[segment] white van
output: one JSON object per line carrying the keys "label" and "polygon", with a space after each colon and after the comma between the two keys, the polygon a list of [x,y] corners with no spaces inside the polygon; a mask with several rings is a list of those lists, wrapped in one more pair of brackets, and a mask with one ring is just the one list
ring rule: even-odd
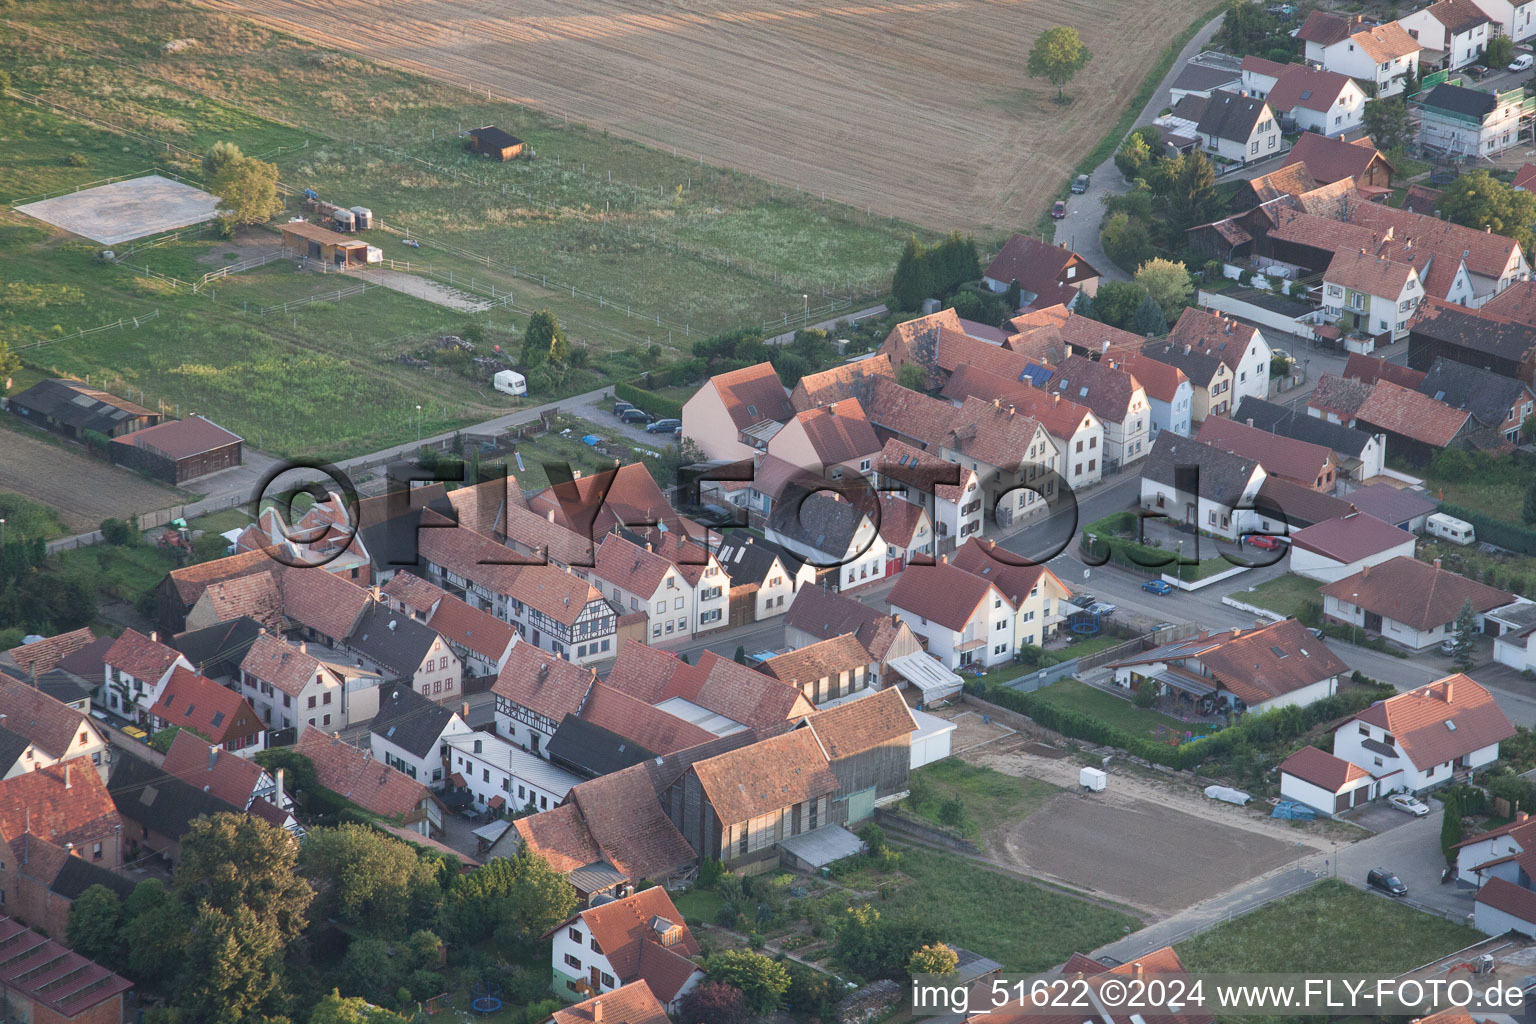
{"label": "white van", "polygon": [[522,396],[528,393],[526,378],[523,374],[512,370],[503,370],[495,373],[493,379],[493,388],[500,392],[515,396]]}
{"label": "white van", "polygon": [[1474,528],[1469,523],[1442,513],[1435,513],[1426,519],[1426,531],[1429,535],[1463,546],[1474,544],[1476,539]]}

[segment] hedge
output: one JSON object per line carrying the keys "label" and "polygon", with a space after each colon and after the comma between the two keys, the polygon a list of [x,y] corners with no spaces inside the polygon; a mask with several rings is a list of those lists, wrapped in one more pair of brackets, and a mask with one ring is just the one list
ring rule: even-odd
{"label": "hedge", "polygon": [[1440,512],[1469,523],[1474,527],[1479,541],[1490,543],[1509,550],[1529,555],[1536,555],[1536,531],[1528,528],[1490,517],[1486,514],[1449,503],[1442,502],[1439,506]]}
{"label": "hedge", "polygon": [[678,402],[627,383],[618,383],[613,386],[616,398],[630,403],[656,418],[682,418],[682,404]]}
{"label": "hedge", "polygon": [[1204,738],[1174,746],[1134,736],[1089,715],[1052,705],[1035,693],[1025,693],[994,683],[984,692],[986,700],[1029,717],[1038,724],[1073,739],[1119,748],[1134,756],[1175,769],[1192,769],[1206,761],[1219,761],[1241,747],[1271,744],[1294,740],[1320,724],[1356,713],[1397,691],[1384,685],[1364,686],[1314,702],[1304,708],[1292,706],[1244,716],[1236,724]]}

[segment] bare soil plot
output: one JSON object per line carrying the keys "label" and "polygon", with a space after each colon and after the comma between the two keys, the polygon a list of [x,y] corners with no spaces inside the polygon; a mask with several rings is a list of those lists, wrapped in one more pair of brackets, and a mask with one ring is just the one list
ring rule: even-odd
{"label": "bare soil plot", "polygon": [[987,718],[980,713],[969,710],[958,711],[952,708],[943,712],[938,715],[951,721],[957,726],[951,738],[951,750],[957,753],[1012,734],[1015,730]]}
{"label": "bare soil plot", "polygon": [[107,464],[82,453],[43,441],[13,429],[0,428],[0,490],[21,494],[56,508],[67,525],[76,533],[94,530],[107,517],[126,518],[130,515],[167,508],[183,500],[178,492],[151,482],[136,474]]}
{"label": "bare soil plot", "polygon": [[[448,81],[485,88],[638,140],[791,184],[855,205],[941,229],[1009,228],[1034,222],[1080,158],[1093,148],[1156,62],[1165,42],[1207,9],[1209,0],[1110,0],[1109,4],[1077,0],[866,0],[828,4],[805,0],[666,0],[640,8],[607,0],[528,0],[512,8],[495,0],[419,0],[409,5],[384,5],[367,0],[208,0],[210,5]],[[1058,24],[1077,27],[1095,58],[1070,87],[1071,105],[1057,106],[1052,86],[1025,76],[1026,55],[1041,32]]]}
{"label": "bare soil plot", "polygon": [[18,211],[102,244],[111,245],[211,220],[216,216],[217,199],[206,192],[154,174],[80,191],[16,207]]}
{"label": "bare soil plot", "polygon": [[491,308],[492,304],[469,293],[416,275],[387,269],[371,268],[365,270],[349,271],[349,275],[383,287],[434,303],[456,311],[475,313]]}

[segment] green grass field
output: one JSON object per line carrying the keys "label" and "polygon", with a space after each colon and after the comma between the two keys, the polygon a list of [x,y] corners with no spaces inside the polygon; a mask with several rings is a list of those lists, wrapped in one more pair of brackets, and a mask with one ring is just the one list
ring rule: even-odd
{"label": "green grass field", "polygon": [[1265,582],[1247,591],[1234,591],[1230,596],[1237,600],[1271,610],[1281,615],[1301,618],[1306,603],[1321,604],[1318,592],[1320,584],[1316,581],[1288,573]]}
{"label": "green grass field", "polygon": [[1159,738],[1170,732],[1180,736],[1191,727],[1187,724],[1157,712],[1140,708],[1130,701],[1096,689],[1074,679],[1064,679],[1034,692],[1033,697],[1055,706],[1080,712],[1105,722],[1131,735]]}
{"label": "green grass field", "polygon": [[0,491],[0,519],[5,523],[0,528],[0,543],[14,543],[39,537],[50,539],[66,535],[69,531],[53,508],[24,496]]}
{"label": "green grass field", "polygon": [[[388,228],[366,236],[388,256],[480,296],[512,294],[514,305],[473,314],[383,289],[263,316],[258,310],[355,284],[276,263],[223,279],[197,296],[154,279],[155,273],[189,281],[276,241],[276,234],[245,233],[237,246],[205,232],[132,254],[126,266],[99,263],[96,246],[14,213],[0,211],[0,238],[16,271],[0,284],[0,338],[23,350],[28,375],[92,375],[168,408],[201,412],[276,454],[338,458],[405,441],[416,431],[415,404],[421,402],[424,434],[466,425],[518,407],[491,392],[473,367],[414,370],[396,359],[471,324],[513,354],[528,310],[549,308],[588,360],[531,398],[543,402],[623,379],[686,355],[693,340],[720,331],[790,319],[840,298],[849,304],[881,291],[909,228],[729,171],[719,170],[297,40],[187,3],[158,4],[123,19],[120,0],[46,1],[6,12],[22,24],[0,26],[0,67],[12,75],[14,89],[66,108],[69,114],[18,102],[0,104],[0,200],[19,200],[157,167],[197,180],[199,154],[220,139],[276,162],[285,185],[314,188],[343,206],[368,205]],[[495,123],[527,140],[538,158],[500,164],[466,153],[460,127]],[[67,339],[74,331],[156,313],[153,328]],[[189,50],[167,55],[160,45],[174,38],[198,40]],[[426,240],[418,250],[398,244],[404,229]]]}
{"label": "green grass field", "polygon": [[983,824],[1026,817],[1056,791],[1056,787],[1034,779],[1007,775],[990,768],[971,764],[954,756],[920,769],[912,775],[911,797],[902,803],[902,810],[942,825],[940,809],[946,801],[958,796],[964,803],[965,815],[959,831],[968,838],[974,839],[980,836]]}
{"label": "green grass field", "polygon": [[1299,973],[1308,972],[1396,974],[1481,940],[1481,933],[1334,880],[1327,880],[1179,944],[1176,949],[1190,972],[1232,972]]}
{"label": "green grass field", "polygon": [[899,871],[911,880],[875,906],[884,915],[924,914],[939,924],[945,940],[999,961],[1006,971],[1039,971],[1064,962],[1074,951],[1088,951],[1122,936],[1127,928],[1139,927],[1139,922],[1125,913],[1086,902],[1055,890],[998,873],[954,855],[907,848],[902,850]]}

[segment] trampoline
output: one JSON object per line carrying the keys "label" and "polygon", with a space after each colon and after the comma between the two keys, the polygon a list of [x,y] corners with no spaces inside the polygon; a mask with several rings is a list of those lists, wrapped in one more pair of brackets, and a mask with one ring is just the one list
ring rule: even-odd
{"label": "trampoline", "polygon": [[499,983],[492,981],[482,981],[475,984],[472,989],[472,997],[471,1008],[473,1012],[486,1015],[498,1012],[503,1008],[502,988]]}

